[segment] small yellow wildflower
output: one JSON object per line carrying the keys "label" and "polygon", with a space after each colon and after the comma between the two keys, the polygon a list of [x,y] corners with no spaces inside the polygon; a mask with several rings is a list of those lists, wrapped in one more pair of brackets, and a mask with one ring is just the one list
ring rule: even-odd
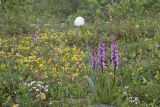
{"label": "small yellow wildflower", "polygon": [[43,100],[47,99],[46,98],[46,94],[42,92],[38,95],[40,95],[40,99]]}
{"label": "small yellow wildflower", "polygon": [[44,64],[40,64],[39,66],[42,70],[44,68]]}
{"label": "small yellow wildflower", "polygon": [[19,104],[13,104],[12,107],[19,107]]}
{"label": "small yellow wildflower", "polygon": [[56,67],[52,67],[51,69],[52,71],[56,71]]}
{"label": "small yellow wildflower", "polygon": [[110,77],[114,78],[114,76],[113,72],[111,72],[109,73]]}
{"label": "small yellow wildflower", "polygon": [[72,49],[73,52],[76,52],[77,50],[76,46],[75,48],[74,46]]}
{"label": "small yellow wildflower", "polygon": [[26,57],[24,57],[23,62],[28,62],[28,58]]}
{"label": "small yellow wildflower", "polygon": [[35,70],[35,73],[38,73],[38,70]]}
{"label": "small yellow wildflower", "polygon": [[72,60],[75,61],[79,61],[79,55],[73,55]]}
{"label": "small yellow wildflower", "polygon": [[135,28],[137,29],[141,26],[138,24],[134,26],[136,27]]}
{"label": "small yellow wildflower", "polygon": [[87,30],[88,36],[92,37],[90,36],[93,36],[92,32],[88,31]]}
{"label": "small yellow wildflower", "polygon": [[157,80],[160,80],[160,72],[158,71],[157,70],[155,77]]}
{"label": "small yellow wildflower", "polygon": [[142,67],[139,67],[137,70],[138,72],[142,72]]}
{"label": "small yellow wildflower", "polygon": [[125,32],[125,30],[123,29],[119,30],[122,32]]}
{"label": "small yellow wildflower", "polygon": [[72,81],[77,77],[79,76],[79,73],[75,73],[71,75],[71,79]]}

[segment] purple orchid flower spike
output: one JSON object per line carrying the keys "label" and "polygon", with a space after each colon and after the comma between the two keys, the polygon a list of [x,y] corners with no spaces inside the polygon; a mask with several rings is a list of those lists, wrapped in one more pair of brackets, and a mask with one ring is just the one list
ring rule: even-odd
{"label": "purple orchid flower spike", "polygon": [[111,45],[110,49],[111,47],[110,58],[112,63],[114,67],[114,69],[118,68],[119,64],[118,50],[117,49],[118,47],[116,42],[115,39],[114,39],[111,44]]}
{"label": "purple orchid flower spike", "polygon": [[100,66],[102,70],[103,73],[104,68],[106,65],[106,50],[105,43],[101,40],[99,41],[98,52],[98,63]]}
{"label": "purple orchid flower spike", "polygon": [[91,64],[93,69],[96,69],[97,63],[97,55],[95,49],[94,49],[91,54]]}

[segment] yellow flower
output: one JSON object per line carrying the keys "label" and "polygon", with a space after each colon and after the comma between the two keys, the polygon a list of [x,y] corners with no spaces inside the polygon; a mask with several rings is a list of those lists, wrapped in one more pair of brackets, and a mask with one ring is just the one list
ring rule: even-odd
{"label": "yellow flower", "polygon": [[19,104],[13,104],[12,107],[19,107]]}
{"label": "yellow flower", "polygon": [[0,46],[2,43],[2,39],[0,37]]}
{"label": "yellow flower", "polygon": [[62,85],[62,82],[60,81],[56,82],[60,85]]}
{"label": "yellow flower", "polygon": [[88,31],[87,30],[88,36],[92,36],[93,35],[92,32]]}
{"label": "yellow flower", "polygon": [[79,73],[75,73],[71,75],[71,79],[72,81],[77,77],[79,76]]}
{"label": "yellow flower", "polygon": [[44,35],[42,36],[42,40],[47,40],[48,36]]}
{"label": "yellow flower", "polygon": [[125,100],[128,101],[129,99],[127,96]]}
{"label": "yellow flower", "polygon": [[75,61],[79,61],[79,55],[73,55],[72,60]]}
{"label": "yellow flower", "polygon": [[52,67],[51,69],[52,71],[56,71],[56,67]]}
{"label": "yellow flower", "polygon": [[5,64],[1,64],[0,67],[0,72],[3,71],[7,70],[6,69],[6,65]]}
{"label": "yellow flower", "polygon": [[29,65],[29,68],[32,69],[33,69],[33,65]]}
{"label": "yellow flower", "polygon": [[142,67],[139,67],[137,70],[138,72],[142,72]]}
{"label": "yellow flower", "polygon": [[29,47],[22,47],[23,50],[29,50]]}
{"label": "yellow flower", "polygon": [[39,66],[42,70],[44,68],[44,64],[40,64]]}
{"label": "yellow flower", "polygon": [[36,58],[38,59],[35,61],[39,62],[43,60],[41,58]]}
{"label": "yellow flower", "polygon": [[138,24],[134,26],[136,27],[135,28],[137,29],[141,26]]}
{"label": "yellow flower", "polygon": [[158,81],[160,78],[160,72],[158,71],[157,70],[155,77]]}
{"label": "yellow flower", "polygon": [[39,96],[40,94],[40,99],[43,100],[47,99],[46,98],[46,94],[42,92],[40,92]]}
{"label": "yellow flower", "polygon": [[122,29],[119,31],[124,32],[126,31]]}
{"label": "yellow flower", "polygon": [[26,57],[24,57],[23,62],[28,62],[28,58]]}
{"label": "yellow flower", "polygon": [[74,47],[72,49],[73,52],[77,51],[77,49],[78,48]]}
{"label": "yellow flower", "polygon": [[36,73],[38,73],[38,70],[35,70]]}
{"label": "yellow flower", "polygon": [[28,57],[33,60],[37,59],[36,58],[36,56],[35,55]]}

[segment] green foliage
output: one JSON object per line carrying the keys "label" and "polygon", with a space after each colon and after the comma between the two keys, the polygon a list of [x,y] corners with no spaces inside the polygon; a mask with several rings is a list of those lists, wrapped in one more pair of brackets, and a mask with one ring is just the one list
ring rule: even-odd
{"label": "green foliage", "polygon": [[92,23],[97,21],[95,20],[104,20],[106,21],[115,18],[119,18],[147,16],[153,16],[158,18],[159,10],[160,3],[159,0],[146,0],[142,1],[138,0],[135,1],[129,0],[86,0],[81,1],[79,0],[47,0],[16,0],[12,0],[4,1],[6,0],[1,0],[0,19],[1,27],[0,25],[1,31],[1,33],[6,34],[19,34],[33,32],[37,31],[39,32],[47,28],[51,29],[54,27],[55,23],[62,22],[67,22],[67,18],[73,17],[73,18],[78,15],[86,16],[85,17],[87,22]]}
{"label": "green foliage", "polygon": [[110,75],[106,76],[107,74],[103,73],[105,74],[99,74],[96,76],[94,77],[97,77],[92,79],[88,77],[87,76],[87,81],[89,85],[89,87],[93,93],[94,98],[93,100],[93,104],[106,104],[115,105],[116,101],[120,99],[114,99],[117,98],[119,96],[118,87],[114,85],[113,84],[113,78],[111,78],[108,76]]}
{"label": "green foliage", "polygon": [[159,0],[142,0],[144,1],[138,0],[122,0],[117,4],[113,4],[115,5],[111,6],[111,13],[112,13],[118,17],[119,17],[123,18],[132,16],[137,17],[141,16],[139,15],[146,16],[148,13],[153,16],[158,15],[159,11],[160,11],[159,8],[160,10],[159,5],[160,7],[159,3],[160,4]]}
{"label": "green foliage", "polygon": [[[155,107],[160,107],[160,66],[159,55],[160,45],[159,43],[160,39],[160,17],[160,1],[158,0],[0,0],[0,106],[4,106],[16,104],[29,107],[48,106],[82,106],[99,105],[103,104],[108,105],[113,105],[119,107],[144,107],[148,106]],[[103,39],[106,45],[107,68],[103,74],[99,69],[92,70],[90,66],[90,51],[89,47],[96,47],[99,39]],[[114,72],[109,58],[110,44],[113,37],[116,38],[118,45],[118,50],[120,61],[120,67]],[[26,84],[36,79],[45,82],[48,86],[48,93],[41,93],[41,96],[35,98],[36,92],[31,92]],[[85,19],[85,26],[78,28],[73,28],[73,22],[76,16],[83,16]],[[31,37],[31,33],[35,34],[35,37]]]}

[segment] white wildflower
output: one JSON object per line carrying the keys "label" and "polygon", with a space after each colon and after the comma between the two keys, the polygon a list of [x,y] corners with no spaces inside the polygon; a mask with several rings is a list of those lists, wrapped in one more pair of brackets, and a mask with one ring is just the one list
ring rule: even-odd
{"label": "white wildflower", "polygon": [[133,104],[139,104],[140,102],[139,98],[137,97],[129,97],[129,102]]}
{"label": "white wildflower", "polygon": [[48,92],[48,89],[45,89],[45,92]]}
{"label": "white wildflower", "polygon": [[41,90],[37,89],[36,89],[37,92]]}

